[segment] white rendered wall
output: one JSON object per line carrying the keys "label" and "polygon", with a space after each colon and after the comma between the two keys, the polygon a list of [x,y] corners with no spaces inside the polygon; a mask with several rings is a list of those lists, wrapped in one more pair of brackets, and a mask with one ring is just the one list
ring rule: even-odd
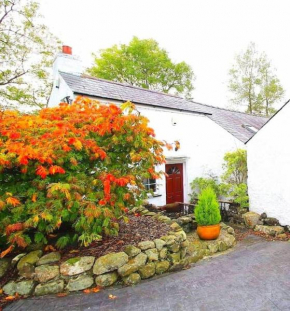
{"label": "white rendered wall", "polygon": [[290,225],[290,145],[289,141],[290,135],[290,104],[287,104],[284,108],[267,123],[247,144],[248,156],[248,181],[250,204],[250,210],[259,213],[266,212],[269,217],[274,217],[278,219],[282,225]]}
{"label": "white rendered wall", "polygon": [[53,88],[49,99],[48,106],[49,108],[58,106],[62,99],[68,96],[72,99],[74,99],[74,95],[72,91],[61,76],[58,73],[57,77],[59,77],[55,80],[54,81]]}
{"label": "white rendered wall", "polygon": [[[196,114],[152,108],[142,107],[138,106],[139,111],[150,120],[149,126],[155,130],[156,138],[160,140],[165,140],[169,143],[173,143],[177,139],[180,143],[180,148],[177,152],[173,150],[169,151],[166,148],[164,152],[168,163],[183,163],[184,183],[184,202],[189,202],[190,182],[197,177],[207,176],[208,172],[220,176],[223,172],[222,167],[223,159],[225,152],[233,151],[239,148],[245,148],[244,144],[235,138],[221,127],[205,116]],[[158,180],[160,197],[152,198],[148,200],[155,205],[162,205],[166,204],[166,199],[165,176],[162,180]],[[172,125],[172,119],[177,122],[175,126]],[[163,164],[162,171],[165,167]]]}

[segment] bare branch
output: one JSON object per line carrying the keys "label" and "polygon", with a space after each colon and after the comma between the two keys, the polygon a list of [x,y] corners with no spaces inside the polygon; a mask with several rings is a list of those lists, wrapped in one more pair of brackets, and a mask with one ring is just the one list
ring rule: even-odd
{"label": "bare branch", "polygon": [[9,1],[11,4],[11,6],[9,10],[7,10],[7,5],[5,5],[4,10],[4,14],[0,19],[0,25],[8,15],[8,14],[12,12],[15,5],[15,2],[13,1]]}
{"label": "bare branch", "polygon": [[15,76],[4,82],[0,82],[0,86],[3,86],[11,83],[16,79],[17,79],[22,76],[26,74],[28,71],[28,70],[21,73],[15,75]]}

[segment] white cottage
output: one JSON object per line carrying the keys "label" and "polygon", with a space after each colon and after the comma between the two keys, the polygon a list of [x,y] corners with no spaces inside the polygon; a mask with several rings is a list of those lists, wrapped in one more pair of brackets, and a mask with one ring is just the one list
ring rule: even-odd
{"label": "white cottage", "polygon": [[194,178],[204,176],[209,173],[219,176],[222,171],[223,158],[225,153],[240,148],[245,148],[245,142],[259,129],[263,126],[267,119],[198,103],[193,101],[189,101],[179,97],[136,87],[129,85],[96,78],[81,74],[83,70],[80,60],[71,54],[71,49],[66,47],[57,57],[54,63],[54,84],[49,103],[50,107],[56,106],[62,101],[70,103],[78,95],[90,97],[105,103],[110,102],[118,104],[129,100],[135,104],[142,115],[147,116],[150,121],[150,125],[155,131],[157,139],[164,140],[170,143],[176,141],[181,144],[178,150],[165,151],[166,165],[160,168],[167,172],[167,177],[162,180],[146,180],[147,187],[154,190],[154,197],[150,198],[151,203],[158,205],[175,202],[189,202],[190,183]]}
{"label": "white cottage", "polygon": [[290,105],[289,100],[251,139],[247,142],[248,158],[248,187],[250,202],[250,210],[259,213],[266,212],[269,217],[274,217],[278,219],[281,225],[290,225],[290,144],[286,137],[290,138]]}

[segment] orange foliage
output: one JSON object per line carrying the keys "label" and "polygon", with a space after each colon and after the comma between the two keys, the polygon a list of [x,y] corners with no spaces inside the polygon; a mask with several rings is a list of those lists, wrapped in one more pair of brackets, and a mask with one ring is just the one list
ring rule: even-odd
{"label": "orange foliage", "polygon": [[15,206],[20,205],[20,201],[17,199],[13,197],[8,197],[6,200],[7,204],[11,205],[15,207]]}
{"label": "orange foliage", "polygon": [[113,104],[107,105],[79,96],[72,105],[62,103],[57,107],[43,109],[34,114],[23,114],[13,111],[4,111],[0,116],[0,234],[5,236],[8,244],[23,247],[35,240],[47,243],[47,238],[65,222],[72,227],[83,244],[87,244],[101,237],[102,234],[116,234],[118,229],[114,221],[124,215],[126,211],[147,196],[142,183],[143,178],[160,178],[163,172],[156,172],[154,168],[166,161],[162,151],[165,144],[155,139],[154,130],[148,127],[148,119],[140,115],[135,109],[134,105],[128,102],[119,107]]}
{"label": "orange foliage", "polygon": [[1,258],[5,257],[5,256],[11,252],[13,252],[11,251],[15,248],[14,247],[13,245],[10,245],[6,250],[1,252],[0,257]]}
{"label": "orange foliage", "polygon": [[16,223],[14,224],[8,225],[6,228],[6,234],[8,237],[11,233],[23,230],[24,228],[23,223]]}

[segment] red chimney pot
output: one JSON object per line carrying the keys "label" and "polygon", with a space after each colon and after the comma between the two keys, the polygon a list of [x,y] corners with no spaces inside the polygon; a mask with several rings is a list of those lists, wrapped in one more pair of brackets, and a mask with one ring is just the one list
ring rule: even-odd
{"label": "red chimney pot", "polygon": [[66,45],[62,46],[62,53],[72,55],[72,48],[69,46],[64,46]]}

